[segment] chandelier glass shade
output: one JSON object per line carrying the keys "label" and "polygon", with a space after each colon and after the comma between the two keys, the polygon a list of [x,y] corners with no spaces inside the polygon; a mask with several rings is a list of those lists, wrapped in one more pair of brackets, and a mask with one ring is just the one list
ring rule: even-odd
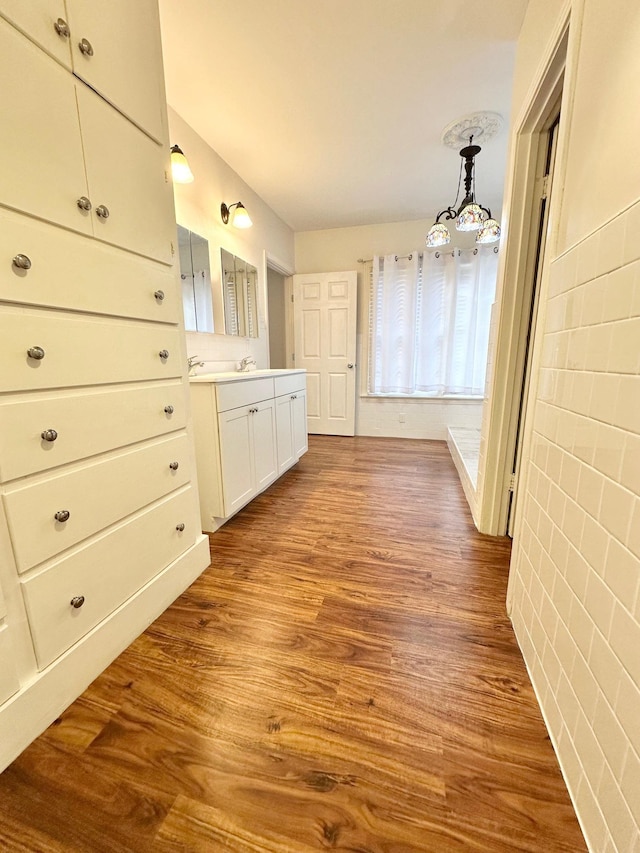
{"label": "chandelier glass shade", "polygon": [[[459,153],[462,159],[457,195],[453,205],[441,211],[437,216],[434,224],[427,234],[426,241],[427,247],[432,248],[448,244],[451,240],[449,229],[439,220],[456,220],[456,229],[460,231],[478,231],[476,242],[484,244],[497,241],[500,236],[500,224],[492,217],[490,209],[485,207],[478,203],[475,197],[475,158],[481,150],[480,146],[473,144],[473,136],[470,136],[469,145],[461,149]],[[460,205],[456,208],[459,196],[463,170],[464,168],[464,187],[465,195]]]}

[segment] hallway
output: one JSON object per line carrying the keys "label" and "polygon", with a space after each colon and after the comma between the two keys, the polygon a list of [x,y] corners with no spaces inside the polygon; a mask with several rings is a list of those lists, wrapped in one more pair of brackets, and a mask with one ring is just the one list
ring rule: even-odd
{"label": "hallway", "polygon": [[310,450],[301,462],[212,536],[212,565],[0,778],[1,850],[75,853],[308,853],[322,849],[363,853],[581,853],[586,849],[505,610],[510,540],[485,538],[476,532],[445,442],[310,436]]}

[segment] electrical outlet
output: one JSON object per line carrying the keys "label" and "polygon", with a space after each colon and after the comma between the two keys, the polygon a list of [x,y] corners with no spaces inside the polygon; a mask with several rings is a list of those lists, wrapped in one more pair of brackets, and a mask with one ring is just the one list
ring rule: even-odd
{"label": "electrical outlet", "polygon": [[401,423],[405,423],[405,413],[399,413],[399,422]]}

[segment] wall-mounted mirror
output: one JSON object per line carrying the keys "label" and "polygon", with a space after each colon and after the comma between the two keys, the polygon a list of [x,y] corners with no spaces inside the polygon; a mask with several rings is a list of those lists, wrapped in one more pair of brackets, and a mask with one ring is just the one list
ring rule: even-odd
{"label": "wall-mounted mirror", "polygon": [[213,332],[214,328],[209,247],[206,239],[178,225],[178,239],[183,308],[186,331]]}
{"label": "wall-mounted mirror", "polygon": [[252,265],[221,248],[221,260],[225,315],[225,334],[246,337],[258,337],[257,284],[257,269]]}

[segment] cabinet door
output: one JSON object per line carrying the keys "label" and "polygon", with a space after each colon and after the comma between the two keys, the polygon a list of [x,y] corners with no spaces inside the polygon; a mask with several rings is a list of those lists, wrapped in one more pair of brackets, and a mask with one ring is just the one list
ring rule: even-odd
{"label": "cabinet door", "polygon": [[251,499],[255,493],[252,454],[252,421],[254,414],[248,406],[218,414],[219,427],[221,462],[225,517],[230,516]]}
{"label": "cabinet door", "polygon": [[254,466],[255,486],[256,493],[261,491],[276,479],[278,474],[275,411],[275,400],[271,399],[257,404],[253,408],[251,424],[252,449]]}
{"label": "cabinet door", "polygon": [[287,394],[279,397],[275,399],[276,422],[277,450],[278,473],[281,474],[293,465],[296,460],[294,454],[294,445],[292,415],[292,402],[291,395]]}
{"label": "cabinet door", "polygon": [[0,197],[4,205],[87,234],[92,233],[91,214],[79,209],[77,199],[88,195],[74,83],[69,73],[5,21],[0,18],[0,78],[2,82],[3,111],[2,132],[2,154],[4,166],[0,171]]}
{"label": "cabinet door", "polygon": [[[165,132],[164,116],[165,101],[158,4],[156,0],[71,0],[66,0],[72,37],[73,71],[125,115],[159,141],[164,142]],[[81,48],[84,39],[90,47],[85,46],[85,53]]]}
{"label": "cabinet door", "polygon": [[56,22],[61,18],[61,24],[67,23],[64,0],[0,0],[0,15],[3,16],[61,63],[70,69],[71,63],[70,38],[65,33],[64,27],[59,24],[58,31],[55,26]]}
{"label": "cabinet door", "polygon": [[294,451],[295,459],[298,460],[308,449],[307,415],[306,404],[306,391],[298,391],[293,395],[292,404],[292,413],[293,435]]}
{"label": "cabinet door", "polygon": [[[168,149],[155,143],[88,88],[78,83],[76,85],[90,199],[93,206],[92,212],[94,235],[101,240],[167,263],[172,263],[172,244],[175,239],[175,222],[172,185],[169,179],[170,153]],[[108,218],[98,216],[102,207],[108,210]]]}

